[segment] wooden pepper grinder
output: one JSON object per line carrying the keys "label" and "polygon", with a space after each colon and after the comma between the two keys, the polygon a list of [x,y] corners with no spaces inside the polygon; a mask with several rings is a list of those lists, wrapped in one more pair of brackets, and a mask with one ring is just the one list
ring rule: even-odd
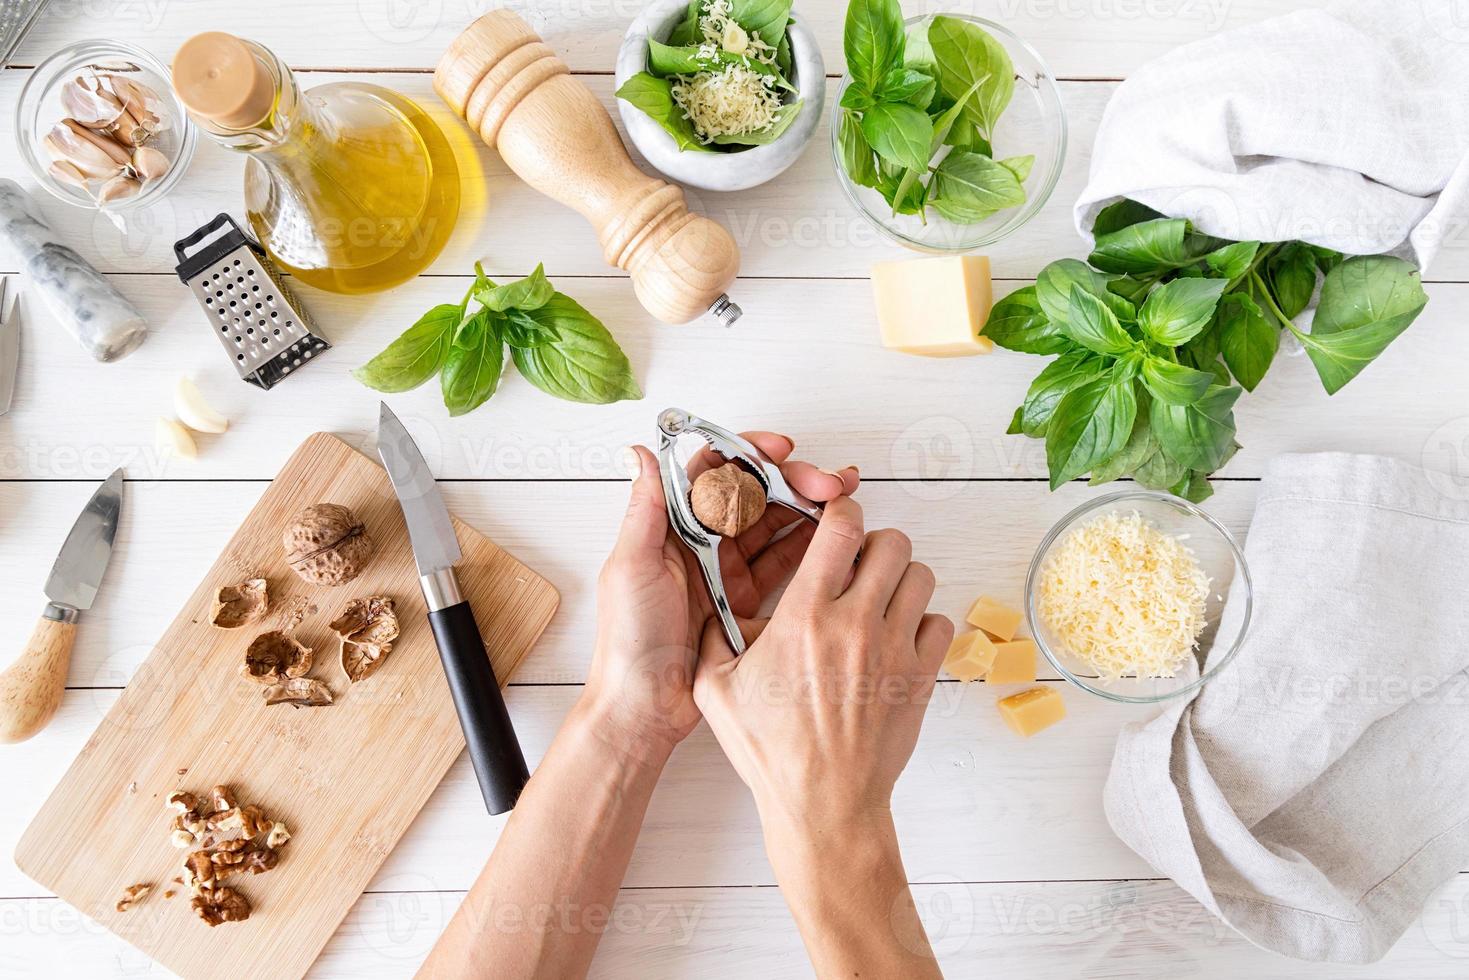
{"label": "wooden pepper grinder", "polygon": [[513,171],[535,189],[583,214],[597,229],[607,262],[630,272],[638,299],[649,312],[666,323],[684,323],[708,311],[731,325],[742,313],[725,293],[738,273],[739,253],[732,236],[716,222],[688,211],[681,188],[643,173],[632,162],[605,108],[518,14],[501,8],[479,18],[455,39],[435,70],[434,86],[439,96],[494,148]]}

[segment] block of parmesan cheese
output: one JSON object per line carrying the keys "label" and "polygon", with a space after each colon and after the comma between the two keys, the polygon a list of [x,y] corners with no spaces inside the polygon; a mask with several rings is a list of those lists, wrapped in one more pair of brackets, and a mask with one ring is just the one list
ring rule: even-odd
{"label": "block of parmesan cheese", "polygon": [[977,630],[956,636],[945,658],[944,669],[952,676],[967,683],[984,677],[993,663],[996,652],[994,644],[983,632]]}
{"label": "block of parmesan cheese", "polygon": [[944,357],[989,353],[994,343],[980,335],[992,306],[991,277],[987,256],[960,255],[876,263],[871,272],[882,343],[887,348],[921,356]]}
{"label": "block of parmesan cheese", "polygon": [[1064,702],[1059,692],[1052,686],[1034,688],[1002,699],[997,704],[1003,719],[1010,728],[1021,736],[1029,737],[1063,720],[1066,714]]}
{"label": "block of parmesan cheese", "polygon": [[989,596],[980,596],[971,607],[965,618],[970,624],[984,630],[999,641],[1009,641],[1013,639],[1023,618],[1022,613],[999,602]]}
{"label": "block of parmesan cheese", "polygon": [[1033,640],[1023,638],[995,644],[996,655],[993,663],[986,677],[987,682],[994,684],[1033,684],[1037,678],[1037,648]]}

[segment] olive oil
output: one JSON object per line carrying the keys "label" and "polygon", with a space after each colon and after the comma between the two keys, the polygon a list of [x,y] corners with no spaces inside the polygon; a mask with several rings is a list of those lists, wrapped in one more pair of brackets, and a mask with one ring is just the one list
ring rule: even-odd
{"label": "olive oil", "polygon": [[381,86],[355,82],[330,83],[301,93],[290,70],[264,47],[227,35],[205,34],[188,41],[175,60],[175,85],[194,118],[221,144],[247,154],[244,187],[246,217],[260,243],[282,269],[314,287],[340,293],[364,293],[387,288],[413,278],[436,258],[451,234],[460,206],[460,180],[452,149],[435,122],[414,101]]}

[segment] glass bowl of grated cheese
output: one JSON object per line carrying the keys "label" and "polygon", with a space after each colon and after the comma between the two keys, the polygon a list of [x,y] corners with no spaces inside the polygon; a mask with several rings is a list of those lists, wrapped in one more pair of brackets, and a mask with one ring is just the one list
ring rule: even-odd
{"label": "glass bowl of grated cheese", "polygon": [[1251,580],[1244,553],[1229,529],[1201,508],[1171,495],[1140,490],[1108,494],[1080,506],[1061,519],[1043,539],[1030,566],[1026,584],[1026,613],[1033,638],[1051,665],[1074,685],[1113,702],[1156,703],[1192,693],[1224,669],[1235,658],[1249,630],[1253,600]]}

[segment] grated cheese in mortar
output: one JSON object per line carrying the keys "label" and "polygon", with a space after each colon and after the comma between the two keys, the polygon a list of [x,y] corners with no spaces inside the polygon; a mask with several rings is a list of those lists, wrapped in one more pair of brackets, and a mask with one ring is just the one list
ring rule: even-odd
{"label": "grated cheese in mortar", "polygon": [[751,60],[774,65],[774,49],[757,35],[748,33],[730,18],[731,0],[711,0],[697,24],[703,39],[698,51],[700,58],[713,59],[721,49],[744,58],[745,64],[729,64],[721,71],[699,73],[692,76],[675,76],[671,87],[674,102],[691,123],[702,142],[708,143],[720,135],[746,135],[760,131],[772,125],[781,106],[781,98],[775,89],[775,78],[747,67]]}
{"label": "grated cheese in mortar", "polygon": [[1167,535],[1135,512],[1105,514],[1071,530],[1053,549],[1038,577],[1037,612],[1065,651],[1092,666],[1103,679],[1173,677],[1192,654],[1206,623],[1206,601],[1211,583],[1182,539]]}

